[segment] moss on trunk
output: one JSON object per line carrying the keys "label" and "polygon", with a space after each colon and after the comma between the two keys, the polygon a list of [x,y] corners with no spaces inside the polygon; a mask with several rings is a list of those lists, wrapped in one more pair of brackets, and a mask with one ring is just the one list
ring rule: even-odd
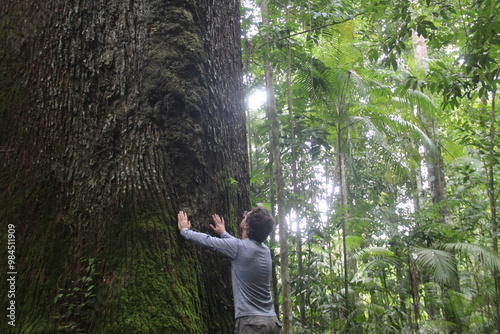
{"label": "moss on trunk", "polygon": [[[233,315],[229,262],[219,255],[181,240],[176,225],[177,210],[187,210],[196,229],[207,232],[211,213],[224,215],[230,231],[236,229],[238,217],[248,204],[248,176],[242,91],[238,1],[226,0],[216,5],[191,1],[76,1],[57,0],[49,2],[6,0],[1,3],[0,34],[0,157],[0,226],[2,230],[2,246],[7,240],[4,231],[10,223],[16,227],[16,328],[0,322],[0,332],[27,333],[224,333],[232,331]],[[0,300],[3,306],[10,300],[4,295]],[[5,283],[4,269],[0,276]]]}

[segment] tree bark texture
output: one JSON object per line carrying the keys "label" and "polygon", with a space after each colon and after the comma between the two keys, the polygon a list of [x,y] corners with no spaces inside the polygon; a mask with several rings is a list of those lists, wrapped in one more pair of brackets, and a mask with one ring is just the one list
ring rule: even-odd
{"label": "tree bark texture", "polygon": [[[16,227],[16,328],[0,322],[0,332],[27,333],[85,332],[100,333],[224,333],[232,331],[233,315],[229,262],[221,256],[183,241],[176,227],[177,210],[187,211],[195,229],[207,232],[211,213],[224,215],[229,232],[235,233],[240,213],[250,205],[247,192],[248,177],[245,120],[241,82],[242,73],[240,47],[239,0],[68,0],[34,1],[3,0],[0,5],[0,192],[1,243],[5,246],[8,223]],[[6,309],[7,297],[2,293],[2,308]],[[0,279],[5,282],[5,270],[1,270]]]}

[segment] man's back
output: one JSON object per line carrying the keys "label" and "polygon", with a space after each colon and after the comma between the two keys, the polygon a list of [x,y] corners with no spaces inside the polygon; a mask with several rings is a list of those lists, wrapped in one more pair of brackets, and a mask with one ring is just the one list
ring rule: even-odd
{"label": "man's back", "polygon": [[191,226],[186,213],[181,210],[178,214],[178,227],[183,237],[194,242],[217,251],[227,256],[232,262],[232,281],[235,309],[235,333],[240,334],[258,333],[263,334],[276,334],[281,333],[281,325],[275,313],[270,287],[272,268],[272,261],[270,252],[267,246],[262,243],[268,236],[274,225],[274,221],[267,210],[262,207],[258,207],[244,213],[244,219],[240,222],[241,239],[235,238],[226,232],[223,219],[216,214],[212,215],[215,225],[209,225],[221,238],[216,238],[204,233],[195,232],[190,230]]}
{"label": "man's back", "polygon": [[238,252],[234,260],[232,258],[232,271],[233,289],[235,304],[235,317],[255,315],[268,316],[275,316],[272,297],[270,290],[270,286],[272,270],[272,263],[269,249],[266,245],[257,242],[251,239],[238,240]]}
{"label": "man's back", "polygon": [[235,318],[246,316],[260,315],[261,316],[275,316],[275,314],[270,287],[272,268],[272,263],[269,249],[265,244],[249,239],[242,240],[234,237],[226,232],[222,233],[220,238],[212,237],[206,234],[185,229],[180,232],[183,237],[196,243],[220,252],[229,257],[232,263],[232,280],[235,308]]}

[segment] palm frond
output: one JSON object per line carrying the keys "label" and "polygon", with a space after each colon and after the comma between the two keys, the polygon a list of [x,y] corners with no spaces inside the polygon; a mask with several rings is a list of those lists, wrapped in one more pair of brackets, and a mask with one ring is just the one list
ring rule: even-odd
{"label": "palm frond", "polygon": [[411,111],[415,106],[419,112],[427,118],[431,118],[441,110],[439,108],[430,97],[421,91],[417,90],[407,89],[401,98],[406,101],[406,105],[411,107]]}
{"label": "palm frond", "polygon": [[370,272],[375,272],[383,268],[392,267],[401,267],[401,263],[400,259],[395,256],[393,252],[385,248],[379,247],[369,247],[371,248],[361,249],[353,256],[358,260],[363,262],[359,264],[359,268],[353,280],[360,280],[360,278],[366,276]]}
{"label": "palm frond", "polygon": [[309,71],[302,71],[297,73],[294,77],[294,83],[299,93],[312,99],[316,99],[320,100],[324,98],[325,95],[328,96],[331,94],[330,75],[328,69],[322,61],[317,59],[313,59],[310,66]]}
{"label": "palm frond", "polygon": [[455,140],[453,138],[447,137],[443,137],[441,138],[440,138],[442,150],[444,155],[444,159],[445,157],[447,161],[453,161],[453,160],[463,156],[466,155],[464,146],[460,144]]}
{"label": "palm frond", "polygon": [[399,117],[379,115],[376,120],[383,123],[386,126],[398,133],[409,135],[415,138],[421,139],[425,147],[429,149],[435,149],[433,142],[426,134],[423,130],[414,124]]}
{"label": "palm frond", "polygon": [[474,168],[474,169],[478,170],[484,168],[483,163],[481,160],[474,157],[468,156],[461,156],[454,160],[454,165],[463,165],[467,164]]}
{"label": "palm frond", "polygon": [[379,258],[394,258],[395,256],[393,252],[386,248],[380,247],[368,247],[370,248],[365,248],[358,251],[354,254],[355,259],[360,259],[360,260],[374,257]]}
{"label": "palm frond", "polygon": [[456,264],[456,260],[452,253],[443,250],[415,247],[413,250],[414,258],[415,256],[417,265],[427,268],[431,269],[434,273],[434,277],[437,282],[445,283],[449,283],[453,281],[457,277]]}
{"label": "palm frond", "polygon": [[356,89],[361,96],[365,96],[367,95],[369,90],[367,85],[363,77],[362,77],[352,69],[348,71],[348,76],[350,81]]}
{"label": "palm frond", "polygon": [[381,142],[386,142],[386,137],[385,135],[378,126],[374,124],[371,117],[363,116],[351,116],[350,119],[352,122],[361,124],[369,130],[371,130],[374,134],[375,138],[376,138]]}
{"label": "palm frond", "polygon": [[[400,153],[401,151],[389,144],[388,135],[391,135],[397,131],[402,134],[406,135],[411,132],[408,128],[412,126],[397,127],[396,123],[392,121],[390,117],[385,115],[375,116],[350,116],[351,123],[359,124],[368,130],[373,136],[373,138],[378,144],[381,149],[380,153],[382,154],[386,164],[391,167],[392,175],[404,180],[408,180],[408,174],[410,170],[407,163],[405,162]],[[413,152],[407,147],[403,147],[404,152],[407,152],[406,156],[412,165],[420,165],[422,157],[417,150]],[[422,133],[418,133],[424,136],[426,135]]]}
{"label": "palm frond", "polygon": [[365,241],[365,239],[361,237],[352,235],[346,237],[346,245],[348,249],[357,249],[361,247],[361,246]]}
{"label": "palm frond", "polygon": [[442,246],[446,251],[459,253],[465,255],[474,259],[479,263],[483,264],[487,269],[494,271],[500,271],[500,257],[487,247],[481,245],[466,243],[449,243]]}
{"label": "palm frond", "polygon": [[[391,156],[394,152],[387,146],[387,134],[399,134],[406,137],[412,137],[416,139],[420,139],[427,148],[435,147],[431,139],[417,126],[398,117],[379,113],[375,116],[373,115],[369,117],[351,116],[351,120],[363,125],[370,130],[374,133],[374,138]],[[414,164],[419,165],[422,157],[416,150],[413,154],[409,154],[408,156]],[[408,147],[404,149],[408,152]]]}

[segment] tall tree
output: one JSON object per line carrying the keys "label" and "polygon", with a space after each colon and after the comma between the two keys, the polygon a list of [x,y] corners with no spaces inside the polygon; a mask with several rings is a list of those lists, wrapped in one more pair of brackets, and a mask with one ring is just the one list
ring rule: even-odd
{"label": "tall tree", "polygon": [[[498,253],[498,238],[497,205],[497,201],[495,181],[494,165],[498,163],[498,159],[495,157],[496,129],[495,125],[496,121],[496,90],[492,92],[492,102],[490,115],[489,152],[488,151],[489,158],[487,176],[488,174],[488,193],[491,213],[490,215],[492,239],[492,248],[496,255]],[[498,270],[494,270],[495,290],[496,288],[495,299],[495,313],[496,311],[495,319],[497,332],[500,332],[500,273]]]}
{"label": "tall tree", "polygon": [[[180,241],[175,223],[176,211],[187,210],[198,230],[208,231],[209,215],[217,212],[226,218],[229,230],[235,233],[236,222],[249,203],[247,192],[248,172],[241,77],[239,1],[225,0],[216,2],[140,0],[136,1],[76,1],[56,0],[47,2],[6,0],[0,4],[0,141],[1,145],[0,196],[0,216],[3,246],[8,223],[15,228],[15,298],[2,294],[2,306],[15,300],[16,333],[81,332],[104,333],[218,333],[232,330],[233,317],[228,260]],[[0,332],[7,333],[12,327],[2,320]],[[5,282],[5,273],[3,269],[0,278]]]}
{"label": "tall tree", "polygon": [[[266,83],[267,98],[268,96],[267,107],[268,117],[272,124],[270,138],[273,161],[273,168],[276,186],[278,213],[279,243],[280,249],[280,270],[282,287],[283,307],[283,326],[284,334],[293,333],[292,320],[291,290],[289,272],[288,239],[288,228],[286,220],[285,205],[283,172],[282,171],[280,151],[280,126],[274,93],[274,77],[273,68],[268,54],[264,61],[264,67]],[[262,17],[262,21],[265,27],[270,27],[269,15],[267,5],[267,0],[262,0],[260,6]],[[266,35],[266,50],[270,53],[270,38]]]}

